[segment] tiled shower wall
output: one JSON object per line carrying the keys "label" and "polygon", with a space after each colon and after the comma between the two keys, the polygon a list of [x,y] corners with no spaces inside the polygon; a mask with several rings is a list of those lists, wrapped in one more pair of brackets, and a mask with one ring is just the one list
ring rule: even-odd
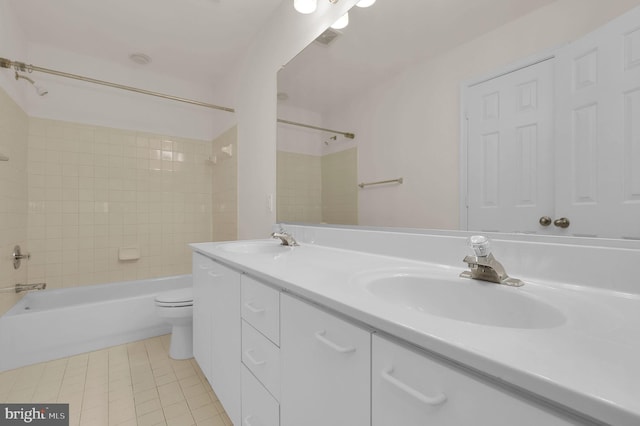
{"label": "tiled shower wall", "polygon": [[[28,247],[32,256],[28,266],[28,281],[33,282],[46,281],[49,289],[190,273],[191,259],[187,243],[211,240],[211,166],[206,160],[212,154],[210,142],[35,118],[29,119],[28,149]],[[141,259],[125,261],[118,260],[119,247],[138,247]]]}
{"label": "tiled shower wall", "polygon": [[215,161],[211,166],[213,170],[212,197],[213,241],[237,240],[237,127],[233,126],[214,140],[212,146],[212,161],[215,157]]}
{"label": "tiled shower wall", "polygon": [[322,222],[322,196],[321,157],[317,156],[283,151],[277,151],[277,201],[276,206],[277,222],[294,222],[317,223]]}
{"label": "tiled shower wall", "polygon": [[[15,245],[19,244],[24,250],[28,252],[27,237],[27,143],[28,117],[16,103],[6,94],[4,90],[0,89],[0,154],[9,157],[9,161],[0,161],[0,288],[10,287],[27,281],[27,269],[24,261],[18,270],[14,270],[11,254]],[[21,296],[13,292],[1,292],[0,297],[0,315],[4,314]]]}
{"label": "tiled shower wall", "polygon": [[322,156],[322,215],[324,222],[334,224],[354,225],[358,223],[357,149],[357,147]]}
{"label": "tiled shower wall", "polygon": [[358,224],[357,161],[357,147],[345,150],[322,156],[304,154],[281,151],[277,151],[277,222],[329,223],[334,224]]}

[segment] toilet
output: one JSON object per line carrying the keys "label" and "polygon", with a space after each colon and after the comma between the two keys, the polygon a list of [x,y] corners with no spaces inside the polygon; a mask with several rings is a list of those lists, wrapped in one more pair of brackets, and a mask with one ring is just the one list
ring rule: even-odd
{"label": "toilet", "polygon": [[193,313],[193,296],[192,287],[164,292],[157,294],[155,298],[156,311],[158,316],[172,325],[172,330],[169,354],[172,359],[187,359],[193,357],[193,329],[192,325]]}

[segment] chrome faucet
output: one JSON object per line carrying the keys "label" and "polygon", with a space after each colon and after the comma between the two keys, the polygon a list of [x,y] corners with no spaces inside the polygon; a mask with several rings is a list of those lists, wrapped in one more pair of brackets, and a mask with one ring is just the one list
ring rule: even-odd
{"label": "chrome faucet", "polygon": [[281,241],[281,245],[286,246],[297,246],[299,245],[292,235],[288,233],[281,229],[281,231],[279,232],[273,232],[271,235],[272,238],[279,238]]}
{"label": "chrome faucet", "polygon": [[501,263],[497,261],[489,249],[489,240],[483,236],[473,236],[469,238],[469,244],[474,251],[474,256],[466,256],[463,261],[468,264],[470,270],[462,272],[459,277],[463,277],[480,280],[517,287],[525,285],[521,280],[509,277]]}
{"label": "chrome faucet", "polygon": [[19,293],[32,290],[44,290],[46,287],[46,283],[21,284],[20,285],[19,283],[15,285],[15,293]]}

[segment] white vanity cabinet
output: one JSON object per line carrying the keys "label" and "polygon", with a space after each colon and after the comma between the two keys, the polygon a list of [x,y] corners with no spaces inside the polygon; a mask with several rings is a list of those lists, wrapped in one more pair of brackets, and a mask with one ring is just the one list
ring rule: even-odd
{"label": "white vanity cabinet", "polygon": [[194,357],[207,379],[211,382],[212,340],[212,311],[211,307],[213,299],[213,287],[210,283],[210,278],[209,271],[213,271],[215,267],[214,261],[198,253],[194,252],[192,256],[193,266],[192,272],[193,280],[193,351]]}
{"label": "white vanity cabinet", "polygon": [[371,336],[370,332],[289,295],[282,292],[280,300],[281,304],[281,326],[280,345],[281,367],[281,426],[370,426],[370,376]]}
{"label": "white vanity cabinet", "polygon": [[241,377],[240,363],[241,351],[240,288],[240,273],[197,253],[193,253],[194,305],[193,323],[194,331],[194,356],[230,418],[236,424],[240,424],[241,391],[240,387]]}
{"label": "white vanity cabinet", "polygon": [[442,426],[477,425],[506,426],[555,426],[577,424],[569,421],[504,391],[494,385],[480,381],[477,377],[442,363],[417,350],[378,335],[373,335],[372,343],[372,426],[420,426],[431,424]]}
{"label": "white vanity cabinet", "polygon": [[242,352],[242,426],[278,426],[280,421],[280,408],[279,404],[280,390],[280,349],[278,345],[280,338],[280,294],[278,290],[259,282],[247,275],[242,275],[241,280]]}

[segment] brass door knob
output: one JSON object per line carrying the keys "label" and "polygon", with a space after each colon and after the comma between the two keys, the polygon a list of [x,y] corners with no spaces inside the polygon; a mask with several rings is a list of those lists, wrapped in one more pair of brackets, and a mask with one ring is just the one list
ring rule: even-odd
{"label": "brass door knob", "polygon": [[557,219],[553,222],[556,227],[564,228],[568,228],[570,225],[570,220],[564,217],[560,217],[562,218]]}
{"label": "brass door knob", "polygon": [[545,227],[550,225],[552,223],[552,219],[548,216],[541,216],[539,220],[540,225]]}

